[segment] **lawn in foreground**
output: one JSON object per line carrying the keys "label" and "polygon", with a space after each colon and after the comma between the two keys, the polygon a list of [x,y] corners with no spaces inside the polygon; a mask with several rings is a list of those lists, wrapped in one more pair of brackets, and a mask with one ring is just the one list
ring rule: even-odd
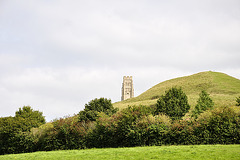
{"label": "lawn in foreground", "polygon": [[74,150],[53,151],[45,152],[40,152],[21,154],[16,154],[6,155],[0,156],[0,160],[9,160],[13,159],[26,160],[41,160],[45,159],[52,160],[85,160],[90,159],[103,160],[107,160],[111,159],[116,160],[122,159],[126,160],[135,159],[143,160],[154,159],[176,159],[180,160],[193,159],[205,159],[203,160],[212,159],[218,159],[227,160],[225,159],[231,160],[231,159],[235,160],[240,159],[240,145],[188,145],[184,146],[160,146],[144,147],[122,148],[114,148],[96,149]]}

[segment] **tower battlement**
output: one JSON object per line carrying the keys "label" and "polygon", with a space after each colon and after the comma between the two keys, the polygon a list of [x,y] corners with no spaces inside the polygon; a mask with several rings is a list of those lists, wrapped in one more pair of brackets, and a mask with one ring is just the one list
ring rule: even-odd
{"label": "tower battlement", "polygon": [[122,90],[122,95],[121,99],[122,101],[130,98],[134,97],[134,93],[133,84],[132,76],[125,76],[123,77]]}
{"label": "tower battlement", "polygon": [[124,76],[123,79],[132,79],[132,76]]}

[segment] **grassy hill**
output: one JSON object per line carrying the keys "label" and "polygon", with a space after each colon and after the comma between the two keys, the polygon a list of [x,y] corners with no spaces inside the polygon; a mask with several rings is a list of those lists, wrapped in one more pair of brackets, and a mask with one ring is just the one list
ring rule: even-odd
{"label": "grassy hill", "polygon": [[236,101],[235,101],[237,96],[240,96],[240,80],[223,73],[217,72],[207,71],[209,72],[202,72],[188,76],[177,78],[162,82],[154,86],[137,97],[114,103],[114,107],[123,108],[127,107],[129,105],[140,105],[138,104],[147,105],[151,105],[155,104],[158,98],[165,93],[165,91],[172,87],[182,87],[183,91],[187,94],[189,102],[192,107],[196,104],[198,97],[199,99],[199,94],[202,90],[206,90],[210,95],[214,102],[216,106],[231,105],[229,106],[235,105]]}

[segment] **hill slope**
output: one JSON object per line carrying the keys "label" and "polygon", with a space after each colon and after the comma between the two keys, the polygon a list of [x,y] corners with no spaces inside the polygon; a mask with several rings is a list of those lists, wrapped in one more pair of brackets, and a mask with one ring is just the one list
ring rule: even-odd
{"label": "hill slope", "polygon": [[212,98],[216,105],[235,105],[236,96],[240,96],[240,80],[225,74],[224,73],[208,71],[209,72],[202,72],[188,76],[172,79],[158,84],[154,86],[137,97],[133,98],[123,101],[115,103],[113,107],[124,108],[130,105],[137,105],[141,104],[144,105],[150,105],[155,104],[159,96],[164,95],[165,91],[172,87],[176,86],[178,87],[182,87],[183,91],[187,94],[189,102],[191,106],[195,106],[197,100],[201,91],[205,90],[209,93],[211,98]]}

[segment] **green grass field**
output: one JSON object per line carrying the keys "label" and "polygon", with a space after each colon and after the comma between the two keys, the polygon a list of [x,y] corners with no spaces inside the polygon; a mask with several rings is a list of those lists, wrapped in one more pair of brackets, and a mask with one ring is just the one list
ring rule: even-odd
{"label": "green grass field", "polygon": [[240,80],[230,76],[223,73],[209,71],[207,72],[201,72],[193,75],[182,77],[177,78],[162,82],[154,86],[140,95],[136,97],[112,104],[119,109],[125,108],[130,105],[140,105],[138,104],[147,105],[151,105],[156,104],[158,97],[164,94],[166,90],[176,86],[181,87],[188,97],[188,101],[192,108],[195,106],[199,97],[199,93],[203,90],[207,91],[209,93],[215,104],[215,106],[234,106],[236,102],[236,97],[240,96]]}
{"label": "green grass field", "polygon": [[103,160],[142,160],[163,159],[169,160],[173,159],[182,160],[199,160],[197,159],[206,160],[210,159],[219,160],[240,160],[240,145],[189,145],[187,146],[162,146],[144,147],[122,148],[113,148],[97,149],[75,150],[52,151],[46,152],[40,152],[21,154],[16,154],[6,155],[0,156],[0,160],[11,160],[15,159],[22,160],[72,160]]}

